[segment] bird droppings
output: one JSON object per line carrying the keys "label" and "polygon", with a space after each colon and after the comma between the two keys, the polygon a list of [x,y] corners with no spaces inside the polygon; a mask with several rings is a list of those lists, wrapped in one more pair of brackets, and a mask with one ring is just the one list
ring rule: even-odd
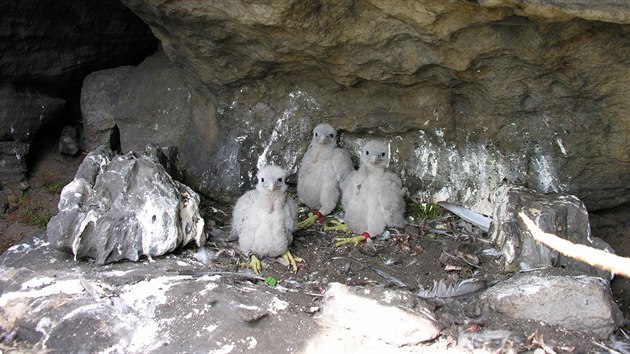
{"label": "bird droppings", "polygon": [[66,280],[57,280],[53,283],[47,284],[46,286],[36,289],[25,289],[24,291],[8,292],[4,292],[0,298],[0,306],[5,306],[9,303],[14,300],[28,298],[38,298],[50,296],[58,294],[73,295],[82,293],[85,290],[78,279],[68,279]]}
{"label": "bird droppings", "polygon": [[[424,181],[422,192],[425,195],[430,196],[446,188],[452,201],[456,201],[460,204],[486,215],[491,214],[493,206],[492,202],[496,189],[505,184],[512,184],[523,185],[528,178],[533,178],[533,181],[541,191],[563,191],[562,185],[556,171],[553,159],[540,148],[531,156],[518,153],[504,154],[492,145],[470,142],[463,147],[458,147],[446,144],[443,138],[438,135],[432,136],[419,130],[417,139],[422,142],[415,148],[409,160],[403,162],[407,168],[402,176],[405,183],[409,176]],[[448,160],[448,164],[440,163]],[[420,200],[428,198],[420,196]],[[429,199],[428,202],[437,202]]]}

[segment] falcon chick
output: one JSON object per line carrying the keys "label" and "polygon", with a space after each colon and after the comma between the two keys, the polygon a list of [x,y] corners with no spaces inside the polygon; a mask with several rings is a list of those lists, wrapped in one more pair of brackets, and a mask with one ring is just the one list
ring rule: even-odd
{"label": "falcon chick", "polygon": [[356,245],[374,235],[379,235],[388,227],[395,227],[404,225],[404,217],[405,205],[404,198],[405,190],[400,179],[395,173],[385,171],[390,159],[388,146],[386,142],[372,140],[365,143],[361,151],[360,166],[358,170],[351,172],[341,184],[342,196],[342,204],[344,208],[346,225],[340,227],[339,223],[331,229],[339,230],[348,228],[354,232],[363,232],[360,236],[338,239],[337,247],[351,242]]}
{"label": "falcon chick", "polygon": [[330,124],[322,123],[314,128],[311,144],[303,157],[299,168],[297,190],[298,196],[305,205],[312,209],[318,210],[314,213],[309,213],[309,217],[298,224],[298,228],[305,228],[314,224],[316,220],[323,222],[325,216],[332,212],[336,206],[340,195],[340,183],[354,168],[349,154],[345,149],[337,147],[336,142],[337,132]]}
{"label": "falcon chick", "polygon": [[302,262],[300,258],[295,257],[289,252],[288,247],[292,242],[297,220],[297,202],[286,193],[287,187],[286,182],[286,172],[278,166],[268,166],[259,170],[257,174],[258,183],[255,189],[247,192],[239,198],[234,208],[232,218],[232,235],[238,237],[240,250],[247,255],[251,255],[251,259],[247,266],[253,269],[258,275],[263,265],[258,258],[268,256],[275,257],[281,255],[292,267],[293,271],[297,271],[296,262]]}

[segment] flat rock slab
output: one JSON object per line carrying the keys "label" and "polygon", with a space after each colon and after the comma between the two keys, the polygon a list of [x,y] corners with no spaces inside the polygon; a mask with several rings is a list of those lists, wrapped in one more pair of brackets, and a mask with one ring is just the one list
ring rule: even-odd
{"label": "flat rock slab", "polygon": [[72,256],[50,247],[45,232],[27,238],[0,255],[0,339],[22,349],[50,350],[67,353],[123,353],[196,352],[237,353],[252,350],[271,353],[290,352],[318,352],[322,349],[378,350],[382,352],[405,352],[420,350],[413,345],[437,337],[440,333],[429,306],[408,292],[374,287],[350,287],[332,282],[324,296],[313,294],[313,307],[308,307],[292,301],[292,292],[286,288],[267,286],[251,273],[211,272],[195,258],[196,252],[190,250],[139,262],[119,262],[100,266],[92,262],[74,261]]}
{"label": "flat rock slab", "polygon": [[322,307],[323,311],[317,316],[318,322],[327,328],[332,329],[331,335],[336,336],[340,339],[356,336],[363,337],[364,342],[372,342],[368,347],[376,347],[381,346],[385,343],[398,347],[413,345],[431,340],[439,336],[440,332],[431,307],[408,292],[404,291],[381,288],[349,287],[339,283],[331,283],[328,287]]}
{"label": "flat rock slab", "polygon": [[[291,304],[280,298],[281,294],[273,288],[246,282],[235,286],[230,278],[203,273],[203,265],[193,259],[174,255],[143,262],[122,262],[99,267],[91,262],[74,262],[71,256],[50,249],[45,234],[39,234],[11,248],[0,257],[0,325],[3,338],[10,338],[28,348],[45,349],[67,353],[86,352],[138,353],[157,352],[242,352],[252,349],[268,352],[294,352],[305,343],[315,324],[308,313],[298,310],[287,311]],[[241,274],[245,279],[252,274]]]}
{"label": "flat rock slab", "polygon": [[491,308],[512,318],[539,321],[552,325],[556,325],[569,329],[583,331],[591,331],[596,337],[607,338],[616,328],[621,323],[622,315],[612,298],[608,281],[603,278],[583,275],[557,275],[546,272],[535,272],[515,276],[489,289],[482,294],[481,298],[489,304]]}

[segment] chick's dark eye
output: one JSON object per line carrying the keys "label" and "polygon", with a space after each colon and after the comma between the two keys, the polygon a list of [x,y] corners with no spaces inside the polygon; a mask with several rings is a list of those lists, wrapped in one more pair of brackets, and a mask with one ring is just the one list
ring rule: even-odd
{"label": "chick's dark eye", "polygon": [[330,133],[332,134],[329,134],[330,139],[331,138],[334,138],[334,134]]}
{"label": "chick's dark eye", "polygon": [[319,135],[319,133],[315,132],[314,135],[316,137],[320,136]]}
{"label": "chick's dark eye", "polygon": [[385,157],[386,153],[385,155],[385,152],[382,152],[381,155],[381,157]]}
{"label": "chick's dark eye", "polygon": [[369,151],[365,151],[365,154],[368,155],[369,155]]}
{"label": "chick's dark eye", "polygon": [[283,182],[283,178],[278,178],[277,181],[281,183]]}
{"label": "chick's dark eye", "polygon": [[264,183],[266,181],[264,180],[266,179],[262,178],[259,180]]}

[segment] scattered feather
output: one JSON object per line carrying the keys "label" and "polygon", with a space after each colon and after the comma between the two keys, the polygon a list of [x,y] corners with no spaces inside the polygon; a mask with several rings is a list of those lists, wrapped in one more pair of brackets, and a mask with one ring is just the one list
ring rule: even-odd
{"label": "scattered feather", "polygon": [[210,261],[212,261],[216,260],[217,256],[216,252],[210,251],[207,250],[206,247],[200,247],[196,253],[194,255],[197,261],[198,261],[205,265],[208,265]]}
{"label": "scattered feather", "polygon": [[488,257],[498,257],[502,256],[502,252],[500,250],[493,248],[487,248],[489,249],[484,249],[482,252],[482,254]]}
{"label": "scattered feather", "polygon": [[406,288],[407,286],[403,281],[396,277],[379,268],[373,267],[369,267],[371,270],[380,276],[384,278],[394,285],[398,287],[401,287]]}
{"label": "scattered feather", "polygon": [[488,232],[490,228],[491,219],[464,207],[452,203],[444,202],[438,202],[439,205],[455,214],[460,217],[464,220],[478,227],[485,232]]}
{"label": "scattered feather", "polygon": [[486,288],[488,283],[484,280],[479,280],[474,278],[470,278],[462,281],[456,284],[448,284],[442,280],[436,282],[435,280],[432,288],[427,290],[421,290],[416,293],[416,296],[423,298],[444,298],[455,297],[470,294]]}
{"label": "scattered feather", "polygon": [[611,347],[616,351],[623,354],[630,354],[630,342],[628,342],[628,338],[620,340],[617,336],[610,336]]}
{"label": "scattered feather", "polygon": [[457,341],[458,345],[459,346],[470,349],[479,349],[488,347],[497,348],[504,348],[508,342],[508,341],[513,335],[509,330],[483,330],[479,332],[460,331]]}

